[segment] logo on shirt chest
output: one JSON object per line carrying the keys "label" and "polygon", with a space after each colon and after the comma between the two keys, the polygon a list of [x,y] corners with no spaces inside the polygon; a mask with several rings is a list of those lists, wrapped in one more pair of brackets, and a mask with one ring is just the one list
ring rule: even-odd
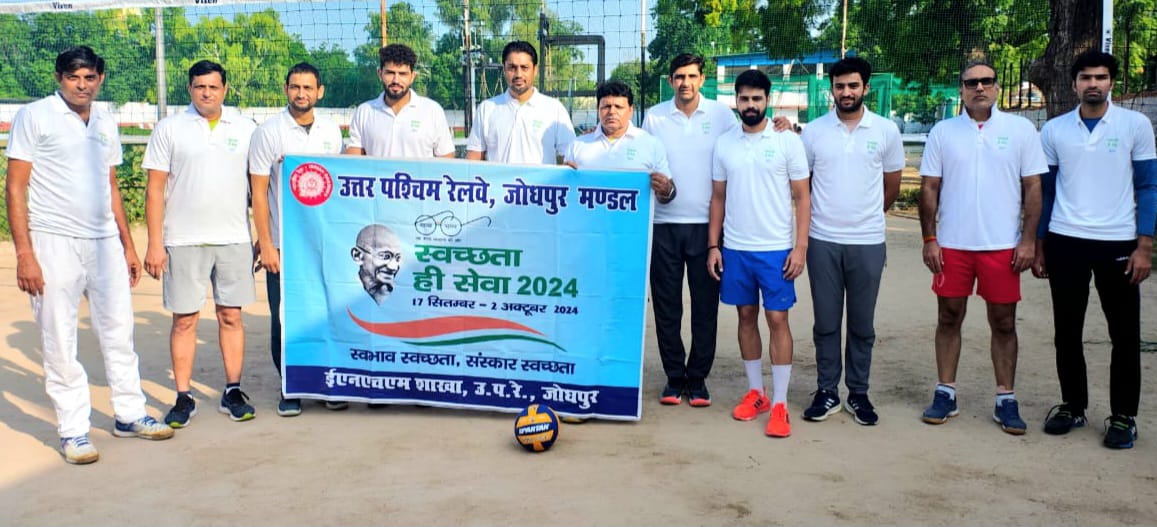
{"label": "logo on shirt chest", "polygon": [[865,142],[866,153],[871,154],[875,154],[879,149],[879,145],[877,141],[869,140]]}
{"label": "logo on shirt chest", "polygon": [[531,120],[531,126],[534,131],[538,131],[544,128],[545,122],[539,119]]}
{"label": "logo on shirt chest", "polygon": [[1010,144],[1010,138],[1007,136],[998,136],[995,140],[996,147],[1000,150],[1004,150],[1008,148]]}
{"label": "logo on shirt chest", "polygon": [[775,149],[764,149],[763,152],[763,158],[765,161],[773,159],[775,157],[776,151]]}
{"label": "logo on shirt chest", "polygon": [[109,146],[109,137],[106,133],[102,132],[97,132],[95,139],[103,146]]}
{"label": "logo on shirt chest", "polygon": [[627,147],[624,151],[624,153],[626,160],[632,161],[636,159],[638,152],[637,148],[633,147]]}
{"label": "logo on shirt chest", "polygon": [[1104,144],[1105,142],[1106,149],[1110,152],[1116,152],[1119,146],[1119,138],[1113,137],[1115,138],[1106,138]]}
{"label": "logo on shirt chest", "polygon": [[416,132],[421,128],[421,124],[422,124],[420,120],[411,120],[410,123],[410,127],[411,131]]}
{"label": "logo on shirt chest", "polygon": [[701,124],[701,129],[703,134],[708,136],[711,132],[711,123],[706,121]]}
{"label": "logo on shirt chest", "polygon": [[229,150],[234,151],[238,149],[240,142],[238,138],[234,137],[228,137],[225,142]]}

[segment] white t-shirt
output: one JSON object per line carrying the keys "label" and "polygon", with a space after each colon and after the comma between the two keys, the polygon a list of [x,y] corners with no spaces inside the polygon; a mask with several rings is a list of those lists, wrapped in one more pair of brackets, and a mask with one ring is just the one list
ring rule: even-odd
{"label": "white t-shirt", "polygon": [[677,189],[676,197],[669,203],[656,205],[654,223],[707,223],[712,189],[711,179],[712,165],[712,155],[717,137],[741,127],[731,109],[721,103],[700,96],[698,106],[689,117],[676,107],[672,99],[656,105],[646,112],[642,128],[660,140],[666,149],[671,171],[668,175],[674,179]]}
{"label": "white t-shirt", "polygon": [[1019,241],[1022,201],[1021,178],[1047,173],[1047,167],[1037,131],[1032,123],[1023,117],[1005,113],[993,108],[991,117],[981,127],[967,113],[936,123],[926,141],[920,172],[922,177],[941,177],[937,234],[939,246],[953,249],[976,251],[1013,249]]}
{"label": "white t-shirt", "polygon": [[537,164],[556,165],[556,156],[564,156],[570,143],[575,139],[574,126],[565,108],[557,99],[544,95],[536,89],[526,103],[520,103],[506,92],[480,103],[475,111],[473,126],[467,141],[467,151],[485,152],[487,160],[506,163]]}
{"label": "white t-shirt", "polygon": [[384,94],[358,105],[351,119],[349,129],[349,146],[362,148],[367,156],[402,158],[429,158],[454,153],[453,139],[443,108],[436,102],[411,91],[409,101],[397,115],[384,101]]}
{"label": "white t-shirt", "polygon": [[792,132],[775,133],[769,122],[764,130],[755,134],[745,133],[741,127],[718,137],[713,156],[713,180],[727,182],[723,240],[724,246],[730,249],[748,251],[773,251],[793,248],[793,205],[789,181],[809,179],[806,153],[800,137]]}
{"label": "white t-shirt", "polygon": [[655,138],[643,130],[630,123],[624,134],[614,141],[608,140],[599,125],[596,130],[578,137],[571,144],[565,157],[566,161],[575,163],[581,168],[624,169],[644,170],[668,174],[669,170],[666,154],[662,144]]}
{"label": "white t-shirt", "polygon": [[1042,128],[1041,139],[1048,165],[1059,166],[1056,187],[1056,192],[1049,230],[1063,235],[1095,240],[1120,241],[1136,239],[1136,199],[1134,193],[1132,162],[1157,158],[1152,125],[1146,115],[1110,104],[1107,112],[1090,132],[1080,117],[1078,109],[1050,120]]}
{"label": "white t-shirt", "polygon": [[248,179],[247,160],[251,137],[256,127],[255,123],[232,108],[224,108],[215,129],[210,130],[209,123],[191,104],[185,111],[163,119],[157,124],[149,141],[142,165],[143,169],[167,172],[163,232],[164,246],[219,245],[251,242],[248,218]]}
{"label": "white t-shirt", "polygon": [[819,240],[843,244],[879,244],[885,242],[885,227],[883,173],[903,170],[905,162],[902,140],[896,124],[873,113],[866,108],[861,119],[853,131],[849,132],[834,110],[820,117],[804,129],[802,137],[812,172],[811,189],[812,216],[809,235]]}
{"label": "white t-shirt", "polygon": [[249,172],[254,175],[272,177],[268,189],[271,230],[275,247],[280,247],[280,220],[281,172],[283,157],[288,154],[340,154],[342,150],[342,138],[339,125],[314,111],[314,121],[308,132],[304,127],[296,123],[292,115],[286,109],[269,119],[257,129],[252,138],[248,154]]}
{"label": "white t-shirt", "polygon": [[29,104],[19,110],[13,120],[6,154],[9,158],[31,162],[32,166],[28,188],[28,210],[30,230],[80,238],[103,238],[117,235],[118,231],[112,211],[111,202],[110,167],[122,164],[122,152],[116,123],[102,105],[92,104],[87,126],[57,93]]}

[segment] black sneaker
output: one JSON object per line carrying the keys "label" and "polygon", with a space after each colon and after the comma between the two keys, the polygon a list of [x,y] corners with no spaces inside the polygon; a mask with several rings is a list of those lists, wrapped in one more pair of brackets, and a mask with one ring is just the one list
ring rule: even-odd
{"label": "black sneaker", "polygon": [[1085,416],[1075,408],[1067,404],[1061,404],[1052,407],[1046,417],[1044,428],[1044,432],[1051,435],[1061,435],[1066,434],[1075,428],[1086,426],[1087,420]]}
{"label": "black sneaker", "polygon": [[172,428],[182,428],[187,426],[192,417],[197,414],[195,401],[191,396],[185,395],[178,395],[175,405],[169,411],[164,418],[164,423],[169,425]]}
{"label": "black sneaker", "polygon": [[685,392],[684,388],[675,387],[670,384],[667,384],[662,391],[659,400],[660,403],[664,405],[678,405],[682,403],[682,399]]}
{"label": "black sneaker", "polygon": [[240,388],[228,389],[223,395],[220,402],[219,411],[228,415],[234,421],[246,421],[255,418],[255,411],[254,407],[247,403],[248,397]]}
{"label": "black sneaker", "polygon": [[840,400],[837,392],[826,390],[817,390],[814,394],[814,398],[811,406],[804,411],[803,418],[808,421],[818,422],[826,420],[830,416],[840,412]]}
{"label": "black sneaker", "polygon": [[711,397],[704,381],[698,381],[689,383],[687,391],[688,402],[691,407],[702,408],[711,406]]}
{"label": "black sneaker", "polygon": [[1119,415],[1114,415],[1106,419],[1107,424],[1105,436],[1103,442],[1104,446],[1114,449],[1128,449],[1132,448],[1138,435],[1135,421],[1133,417]]}
{"label": "black sneaker", "polygon": [[878,416],[866,393],[862,394],[849,393],[844,406],[845,410],[852,414],[856,423],[867,426],[877,425],[878,420]]}

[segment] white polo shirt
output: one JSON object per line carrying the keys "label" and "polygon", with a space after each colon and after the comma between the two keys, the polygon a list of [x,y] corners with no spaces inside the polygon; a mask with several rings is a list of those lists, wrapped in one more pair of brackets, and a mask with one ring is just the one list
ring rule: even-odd
{"label": "white polo shirt", "polygon": [[545,95],[535,89],[530,98],[523,104],[506,92],[480,103],[475,113],[473,125],[467,140],[467,151],[485,152],[486,159],[494,162],[556,165],[556,156],[565,156],[568,147],[575,138],[574,126],[564,106],[556,99]]}
{"label": "white polo shirt", "polygon": [[157,124],[149,141],[142,165],[144,169],[168,172],[165,199],[163,241],[165,246],[220,245],[251,242],[248,218],[248,178],[247,161],[251,137],[256,127],[255,123],[232,108],[223,108],[218,124],[211,131],[208,122],[191,104],[185,111],[165,118]]}
{"label": "white polo shirt", "polygon": [[712,155],[717,138],[730,131],[740,129],[740,125],[731,109],[722,103],[700,96],[698,106],[689,117],[676,107],[672,99],[656,105],[646,112],[642,128],[660,140],[666,149],[671,170],[668,175],[674,179],[677,189],[677,196],[669,203],[656,205],[654,223],[687,223],[694,224],[707,223],[712,189],[711,179],[712,167]]}
{"label": "white polo shirt", "polygon": [[865,108],[863,115],[853,131],[849,132],[834,110],[827,113],[809,124],[804,130],[801,137],[807,152],[808,162],[812,172],[811,189],[812,210],[810,236],[828,242],[853,245],[878,244],[885,242],[885,227],[883,173],[903,170],[905,162],[902,140],[897,125]]}
{"label": "white polo shirt", "polygon": [[449,125],[443,109],[438,103],[411,91],[409,101],[397,115],[384,101],[384,92],[374,99],[364,102],[357,107],[350,121],[348,146],[362,148],[367,156],[401,158],[429,158],[453,153],[455,149]]}
{"label": "white polo shirt", "polygon": [[1097,240],[1120,241],[1137,239],[1136,208],[1132,162],[1157,158],[1152,125],[1147,117],[1140,113],[1110,104],[1107,112],[1090,132],[1080,117],[1079,108],[1049,121],[1042,128],[1041,139],[1048,165],[1059,166],[1054,204],[1048,231],[1068,236]]}
{"label": "white polo shirt", "polygon": [[1019,243],[1022,201],[1021,178],[1045,174],[1048,170],[1035,126],[1025,118],[999,111],[994,107],[990,118],[981,126],[966,113],[937,123],[929,134],[924,150],[920,172],[922,177],[941,177],[937,235],[939,245],[946,248],[975,251],[1011,249]]}
{"label": "white polo shirt", "polygon": [[581,168],[591,168],[641,170],[669,174],[669,168],[665,150],[658,140],[643,130],[628,123],[628,127],[622,136],[613,141],[608,139],[599,125],[594,131],[578,137],[571,144],[565,157],[566,161],[574,163]]}
{"label": "white polo shirt", "polygon": [[790,181],[809,179],[806,151],[801,140],[794,132],[774,132],[770,123],[761,133],[749,134],[738,128],[718,138],[713,155],[713,180],[727,182],[724,223],[723,244],[730,249],[748,251],[770,251],[793,248],[793,205],[791,196]]}
{"label": "white polo shirt", "polygon": [[280,220],[281,172],[283,157],[288,154],[320,154],[327,155],[340,154],[342,150],[342,136],[339,126],[334,122],[314,111],[314,121],[308,131],[294,120],[287,108],[277,115],[269,119],[257,129],[252,138],[248,154],[249,173],[253,175],[271,177],[268,193],[269,199],[271,231],[275,248],[280,246]]}
{"label": "white polo shirt", "polygon": [[79,238],[102,238],[116,236],[118,232],[111,205],[110,167],[122,164],[122,152],[116,122],[101,104],[92,104],[88,124],[67,106],[61,95],[57,93],[24,106],[16,114],[13,120],[6,153],[9,158],[31,162],[32,166],[28,188],[29,230]]}

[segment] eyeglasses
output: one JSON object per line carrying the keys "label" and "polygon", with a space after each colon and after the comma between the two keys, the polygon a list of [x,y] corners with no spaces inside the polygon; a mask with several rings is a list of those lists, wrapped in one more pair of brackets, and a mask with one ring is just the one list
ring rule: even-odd
{"label": "eyeglasses", "polygon": [[996,77],[984,77],[980,78],[963,79],[961,82],[966,88],[973,89],[977,88],[978,86],[989,87],[993,86],[996,81]]}

